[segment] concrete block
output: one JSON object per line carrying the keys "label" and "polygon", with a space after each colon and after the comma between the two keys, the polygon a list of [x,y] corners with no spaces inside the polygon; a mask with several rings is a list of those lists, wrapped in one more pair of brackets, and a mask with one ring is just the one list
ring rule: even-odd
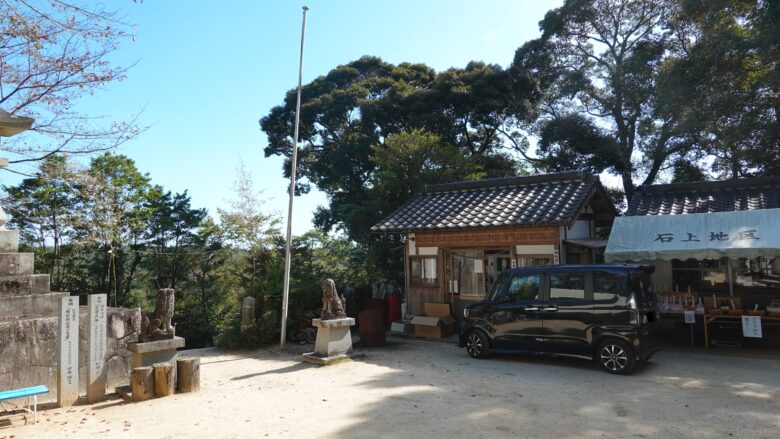
{"label": "concrete block", "polygon": [[29,275],[33,274],[34,264],[34,254],[30,253],[0,253],[0,276],[16,276]]}
{"label": "concrete block", "polygon": [[50,292],[50,278],[48,274],[33,274],[35,275],[12,276],[0,276],[0,296],[12,296],[32,294],[45,294]]}
{"label": "concrete block", "polygon": [[[45,365],[56,368],[57,362],[58,317],[53,318],[40,318],[30,319],[34,339],[31,340],[33,348],[30,354],[30,360],[31,364],[40,365]],[[56,383],[56,374],[55,376],[55,385]]]}
{"label": "concrete block", "polygon": [[26,317],[30,313],[33,311],[32,299],[32,295],[24,295],[22,296],[0,296],[0,321],[12,320]]}
{"label": "concrete block", "polygon": [[58,302],[66,293],[54,292],[56,293],[16,296],[0,296],[0,321],[4,321],[23,318],[42,317],[54,316],[57,314]]}
{"label": "concrete block", "polygon": [[143,342],[131,342],[127,344],[127,349],[134,353],[132,364],[132,368],[139,367],[150,366],[156,363],[161,363],[175,361],[177,354],[177,348],[185,347],[185,339],[181,337],[175,337],[171,339]]}
{"label": "concrete block", "polygon": [[18,252],[19,242],[19,234],[18,230],[0,230],[0,253],[13,253]]}

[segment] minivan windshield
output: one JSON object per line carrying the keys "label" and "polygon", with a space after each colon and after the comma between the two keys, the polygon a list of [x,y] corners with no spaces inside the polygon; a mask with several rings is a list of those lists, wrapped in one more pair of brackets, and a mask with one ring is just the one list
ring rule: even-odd
{"label": "minivan windshield", "polygon": [[500,300],[500,296],[502,291],[502,286],[506,277],[505,272],[502,272],[493,284],[488,296],[488,300],[491,302],[495,302]]}

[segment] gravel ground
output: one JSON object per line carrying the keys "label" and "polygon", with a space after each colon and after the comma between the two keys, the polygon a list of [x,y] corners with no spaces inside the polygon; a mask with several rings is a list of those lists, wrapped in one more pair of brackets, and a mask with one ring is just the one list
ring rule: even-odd
{"label": "gravel ground", "polygon": [[364,438],[639,437],[667,438],[680,437],[720,438],[725,437],[780,438],[780,356],[775,352],[764,354],[722,349],[707,352],[678,349],[662,351],[648,364],[629,377],[607,375],[592,363],[576,359],[499,355],[486,360],[473,360],[453,344],[392,337],[384,348],[361,349],[366,358],[321,368],[300,362],[298,355],[265,350],[230,354],[210,349],[185,352],[201,358],[201,391],[131,404],[116,398],[103,403],[43,411],[38,424],[0,429],[0,438],[54,437],[213,438],[245,437],[322,438]]}

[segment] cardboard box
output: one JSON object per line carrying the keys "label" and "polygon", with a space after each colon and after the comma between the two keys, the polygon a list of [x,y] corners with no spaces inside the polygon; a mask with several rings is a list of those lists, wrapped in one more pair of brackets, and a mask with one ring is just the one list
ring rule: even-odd
{"label": "cardboard box", "polygon": [[455,320],[451,313],[449,304],[424,303],[424,315],[417,315],[412,319],[411,324],[414,325],[415,336],[435,339],[439,339],[451,333],[455,323]]}
{"label": "cardboard box", "polygon": [[412,325],[405,323],[402,321],[397,321],[392,323],[391,324],[391,333],[402,334],[409,334],[413,332]]}

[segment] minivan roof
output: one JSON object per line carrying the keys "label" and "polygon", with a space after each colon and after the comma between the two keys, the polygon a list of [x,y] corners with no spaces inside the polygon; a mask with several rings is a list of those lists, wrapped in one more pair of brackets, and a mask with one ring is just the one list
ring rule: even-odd
{"label": "minivan roof", "polygon": [[579,264],[557,265],[551,265],[513,268],[506,271],[519,272],[525,271],[542,272],[547,272],[551,271],[560,272],[577,272],[600,271],[615,271],[626,272],[643,271],[651,275],[655,270],[655,265],[633,264]]}

